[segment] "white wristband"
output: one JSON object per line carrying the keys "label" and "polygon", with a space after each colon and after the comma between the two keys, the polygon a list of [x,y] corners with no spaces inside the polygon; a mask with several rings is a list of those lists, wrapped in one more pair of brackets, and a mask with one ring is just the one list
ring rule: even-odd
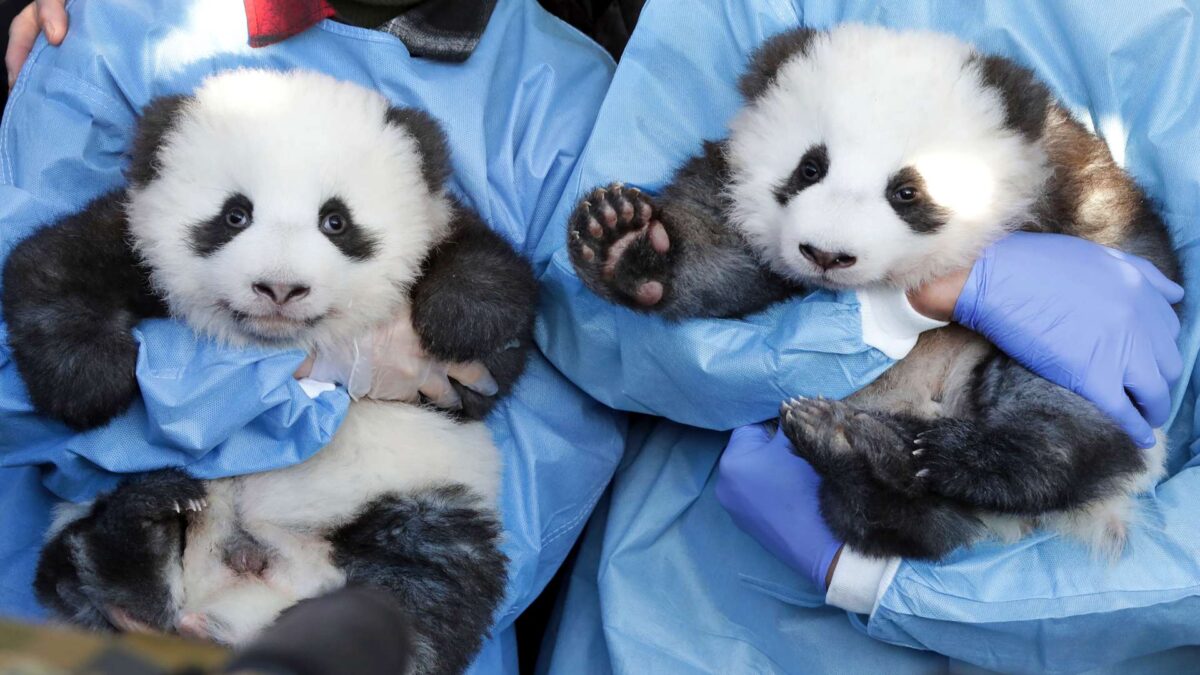
{"label": "white wristband", "polygon": [[826,603],[855,613],[866,614],[873,613],[875,606],[894,577],[901,561],[901,558],[870,558],[857,553],[848,546],[844,546],[840,555],[826,595]]}

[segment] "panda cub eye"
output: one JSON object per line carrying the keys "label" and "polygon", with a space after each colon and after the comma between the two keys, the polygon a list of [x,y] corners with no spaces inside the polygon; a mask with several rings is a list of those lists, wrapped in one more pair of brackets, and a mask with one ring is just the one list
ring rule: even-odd
{"label": "panda cub eye", "polygon": [[248,209],[240,205],[234,205],[228,206],[223,215],[224,222],[228,227],[236,229],[244,229],[250,225],[251,217]]}
{"label": "panda cub eye", "polygon": [[320,230],[327,235],[335,236],[343,233],[346,229],[346,218],[342,213],[334,211],[323,215],[320,224]]}
{"label": "panda cub eye", "polygon": [[811,159],[806,159],[801,165],[802,174],[804,178],[811,181],[815,181],[821,177],[821,168],[815,160]]}
{"label": "panda cub eye", "polygon": [[893,200],[902,203],[910,203],[915,201],[919,195],[918,191],[914,186],[906,185],[894,191],[892,196]]}
{"label": "panda cub eye", "polygon": [[786,205],[791,198],[805,189],[820,182],[828,174],[829,164],[829,159],[826,147],[822,144],[810,147],[804,154],[790,176],[782,184],[777,186],[774,190],[775,199],[781,206]]}

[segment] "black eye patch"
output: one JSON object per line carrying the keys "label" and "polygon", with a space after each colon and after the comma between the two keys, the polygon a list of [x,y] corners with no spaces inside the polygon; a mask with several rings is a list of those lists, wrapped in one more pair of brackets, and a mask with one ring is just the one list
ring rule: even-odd
{"label": "black eye patch", "polygon": [[949,210],[933,201],[927,192],[926,185],[920,173],[914,167],[906,167],[894,174],[889,180],[886,188],[885,197],[896,213],[915,232],[923,234],[935,232],[948,222],[951,215]]}
{"label": "black eye patch", "polygon": [[192,225],[189,230],[189,247],[198,256],[207,257],[212,255],[253,223],[253,205],[248,198],[238,192],[227,198],[217,213],[205,221]]}
{"label": "black eye patch", "polygon": [[340,198],[334,197],[327,200],[320,210],[317,224],[321,231],[345,256],[358,261],[367,261],[377,253],[378,242],[375,236],[356,225],[350,210]]}
{"label": "black eye patch", "polygon": [[826,146],[821,144],[809,148],[804,154],[788,179],[774,189],[774,195],[777,202],[781,205],[786,205],[788,201],[801,191],[821,181],[828,174],[829,164],[829,159]]}

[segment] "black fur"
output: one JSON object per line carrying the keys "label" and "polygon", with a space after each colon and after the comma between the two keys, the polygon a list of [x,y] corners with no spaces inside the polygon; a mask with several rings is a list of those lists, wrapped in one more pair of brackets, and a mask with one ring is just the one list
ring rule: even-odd
{"label": "black fur", "polygon": [[[834,534],[866,554],[937,558],[974,538],[984,528],[974,514],[983,511],[1028,516],[1083,506],[1121,490],[1123,482],[1144,470],[1144,454],[1110,419],[1082,398],[1035,376],[1000,354],[980,360],[965,392],[939,391],[940,401],[964,399],[971,404],[926,420],[864,404],[803,401],[784,406],[784,429],[801,455],[823,475],[822,511]],[[581,202],[568,222],[568,247],[579,278],[597,294],[617,303],[675,320],[692,317],[734,317],[754,312],[804,290],[772,274],[727,219],[728,170],[719,143],[709,143],[681,168],[657,200],[619,185],[593,192]],[[1007,126],[1044,149],[1055,171],[1026,229],[1062,233],[1095,240],[1147,258],[1172,279],[1179,279],[1179,265],[1165,227],[1136,183],[1113,162],[1104,144],[1050,100],[1048,90],[1027,70],[997,57],[975,57],[964,67],[1001,93]],[[780,65],[794,54],[803,54],[814,38],[812,31],[802,29],[775,37],[757,52],[741,87],[750,104],[770,86]],[[891,192],[910,183],[923,193],[922,177],[907,169],[898,173],[886,187],[892,207],[916,232],[932,232],[945,223],[946,213],[928,199],[900,200]],[[937,367],[956,355],[936,346],[913,363]],[[1103,219],[1090,218],[1089,199],[1099,191],[1111,207]],[[804,183],[792,177],[780,189],[783,203]],[[671,239],[667,250],[652,235],[660,223]],[[879,402],[872,384],[852,400]],[[880,386],[904,387],[902,381]]]}
{"label": "black fur", "polygon": [[154,99],[143,109],[132,144],[130,164],[126,172],[129,182],[136,187],[144,186],[156,178],[158,174],[158,151],[162,146],[166,135],[175,125],[179,116],[193,98],[182,95],[173,95]]}
{"label": "black fur", "polygon": [[432,193],[440,192],[451,174],[451,163],[449,145],[444,132],[439,122],[425,111],[413,108],[392,107],[386,112],[386,119],[388,123],[402,129],[416,141],[421,155],[423,177]]}
{"label": "black fur", "polygon": [[126,409],[138,392],[135,370],[138,347],[130,331],[141,318],[165,316],[167,309],[151,288],[147,272],[129,247],[122,193],[115,192],[98,199],[78,213],[40,230],[16,246],[4,265],[3,315],[9,331],[8,342],[35,409],[78,430],[101,426]]}
{"label": "black fur", "polygon": [[1033,72],[1004,57],[979,55],[968,64],[978,66],[985,84],[998,90],[1005,107],[1005,125],[1022,134],[1030,141],[1036,141],[1041,137],[1044,130],[1047,111],[1052,104],[1052,97],[1047,87],[1037,80]]}
{"label": "black fur", "polygon": [[805,189],[820,182],[828,172],[829,166],[829,159],[827,149],[824,143],[813,147],[804,153],[796,168],[785,183],[776,188],[774,193],[776,200],[779,204],[784,205],[793,197]]}
{"label": "black fur", "polygon": [[[927,194],[924,180],[914,167],[907,167],[897,172],[890,180],[886,188],[889,203],[900,218],[908,224],[913,231],[920,233],[931,233],[936,231],[947,223],[951,215],[947,209],[934,202]],[[905,203],[895,196],[897,191],[909,186],[915,191],[916,199]]]}
{"label": "black fur", "polygon": [[780,33],[769,39],[752,54],[747,70],[738,81],[739,91],[747,101],[753,101],[760,97],[774,82],[780,68],[788,61],[800,54],[805,54],[814,40],[823,33],[805,28],[799,28]]}
{"label": "black fur", "polygon": [[[189,247],[192,252],[201,257],[211,256],[249,227],[253,221],[253,205],[248,198],[241,194],[234,194],[227,198],[218,211],[208,220],[191,226],[189,230]],[[231,209],[242,209],[249,217],[244,225],[232,226],[226,221]]]}
{"label": "black fur", "polygon": [[1078,507],[1114,493],[1122,480],[1145,469],[1143,452],[1111,421],[1080,396],[1040,378],[998,352],[980,366],[971,400],[974,409],[968,415],[928,420],[882,410],[858,407],[851,402],[807,399],[783,404],[781,426],[796,450],[822,474],[821,509],[834,532],[856,550],[871,555],[937,559],[979,534],[981,524],[973,514],[976,509],[1017,516],[1030,516]]}
{"label": "black fur", "polygon": [[357,519],[331,533],[335,563],[346,572],[348,584],[384,589],[394,594],[408,611],[414,634],[413,670],[422,675],[452,675],[465,670],[480,647],[505,591],[507,558],[499,549],[501,526],[493,510],[481,506],[478,497],[463,485],[444,485],[415,493],[381,498],[367,507]]}
{"label": "black fur", "polygon": [[112,492],[98,498],[87,515],[69,524],[49,541],[40,558],[35,578],[35,591],[40,602],[60,617],[94,629],[117,629],[112,612],[121,611],[146,626],[168,632],[174,630],[173,603],[169,588],[169,575],[178,571],[188,514],[187,501],[205,498],[203,484],[179,470],[164,470],[128,480]]}
{"label": "black fur", "polygon": [[[657,201],[635,189],[617,185],[594,190],[576,209],[569,221],[568,247],[577,272],[588,287],[607,299],[640,311],[651,311],[673,319],[697,316],[733,317],[751,313],[798,292],[798,287],[764,267],[739,233],[726,224],[727,201],[724,192],[727,171],[722,144],[706,142],[703,154],[686,162]],[[661,282],[665,291],[660,301],[648,305],[639,301],[639,291],[648,282]],[[660,223],[669,238],[669,249],[663,254],[655,250],[648,235],[650,227]],[[618,241],[629,236],[628,246],[607,272],[605,267]]]}
{"label": "black fur", "polygon": [[342,231],[336,234],[326,233],[330,241],[347,257],[357,261],[367,261],[376,254],[379,244],[375,236],[355,224],[351,209],[339,198],[335,197],[326,201],[318,215],[318,222],[322,221],[326,216],[334,213],[340,214],[344,222]]}
{"label": "black fur", "polygon": [[473,211],[456,204],[450,236],[436,247],[424,264],[424,273],[412,290],[412,321],[424,349],[438,359],[451,362],[480,361],[489,369],[500,388],[496,397],[486,397],[454,383],[463,403],[462,416],[471,419],[483,419],[499,397],[507,394],[524,369],[528,350],[531,344],[538,289],[530,266],[505,239],[486,226]]}

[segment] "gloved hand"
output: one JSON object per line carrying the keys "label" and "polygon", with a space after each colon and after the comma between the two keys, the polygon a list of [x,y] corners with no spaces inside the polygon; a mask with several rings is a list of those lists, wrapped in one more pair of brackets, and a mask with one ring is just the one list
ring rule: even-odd
{"label": "gloved hand", "polygon": [[1167,422],[1171,407],[1170,388],[1182,374],[1182,359],[1175,341],[1181,326],[1171,306],[1182,299],[1184,291],[1146,260],[1087,241],[1063,235],[1017,232],[988,247],[976,262],[954,307],[953,320],[984,336],[1009,356],[1039,375],[1085,397],[1118,422],[1141,447],[1151,447],[1156,443],[1152,429]]}
{"label": "gloved hand", "polygon": [[297,376],[344,385],[353,399],[363,398],[417,403],[422,395],[437,407],[454,410],[461,408],[461,399],[450,383],[451,379],[485,396],[494,396],[498,390],[498,385],[486,367],[479,362],[447,363],[436,360],[425,353],[412,326],[409,312],[405,309],[391,321],[344,345],[327,346],[314,355],[310,369],[297,371]]}
{"label": "gloved hand", "polygon": [[716,488],[716,497],[738,526],[793,569],[806,574],[818,589],[825,591],[830,566],[842,545],[830,532],[820,513],[818,498],[819,476],[805,460],[793,454],[790,443],[784,434],[777,432],[772,435],[761,423],[736,428],[720,460]]}

